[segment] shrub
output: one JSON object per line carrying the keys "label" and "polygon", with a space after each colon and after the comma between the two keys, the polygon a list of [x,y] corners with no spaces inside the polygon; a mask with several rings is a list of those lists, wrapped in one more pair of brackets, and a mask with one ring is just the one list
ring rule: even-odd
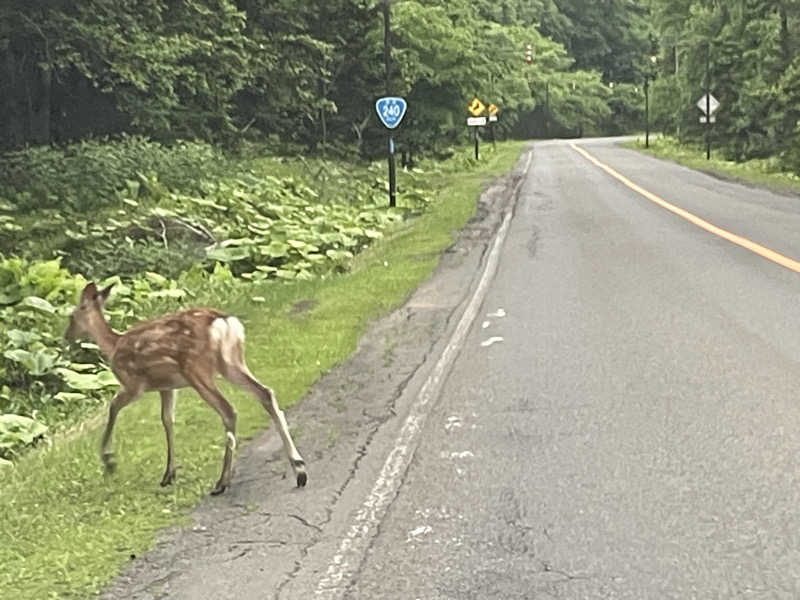
{"label": "shrub", "polygon": [[0,188],[0,198],[4,198],[20,211],[27,212],[44,208],[68,209],[89,212],[117,202],[117,192],[126,189],[130,181],[136,181],[139,174],[152,175],[168,188],[196,191],[199,187],[199,175],[210,177],[224,172],[227,160],[220,151],[207,143],[180,141],[171,146],[166,146],[143,137],[126,135],[114,141],[103,139],[86,141],[62,147],[45,146],[28,148],[0,156],[0,170],[4,175]]}

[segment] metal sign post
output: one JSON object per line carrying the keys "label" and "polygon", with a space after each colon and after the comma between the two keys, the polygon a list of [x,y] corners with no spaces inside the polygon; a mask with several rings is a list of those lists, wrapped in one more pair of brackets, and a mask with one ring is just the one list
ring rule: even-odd
{"label": "metal sign post", "polygon": [[499,120],[497,115],[499,108],[493,103],[488,106],[487,111],[489,115],[489,123],[490,137],[494,148],[496,146],[495,129],[495,123]]}
{"label": "metal sign post", "polygon": [[711,124],[715,123],[716,119],[714,114],[721,104],[708,90],[707,93],[699,99],[696,105],[704,114],[700,119],[700,122],[706,124],[706,156],[707,160],[710,160],[710,138]]}
{"label": "metal sign post", "polygon": [[467,119],[467,125],[474,128],[474,137],[475,159],[479,161],[479,139],[478,128],[486,125],[487,121],[486,117],[479,116],[486,110],[486,107],[476,96],[468,106],[468,111],[474,116]]}
{"label": "metal sign post", "polygon": [[376,112],[383,125],[389,130],[388,143],[389,196],[389,206],[392,207],[396,206],[396,184],[395,153],[395,146],[391,133],[401,122],[407,110],[407,104],[404,98],[390,96],[381,98],[376,101]]}

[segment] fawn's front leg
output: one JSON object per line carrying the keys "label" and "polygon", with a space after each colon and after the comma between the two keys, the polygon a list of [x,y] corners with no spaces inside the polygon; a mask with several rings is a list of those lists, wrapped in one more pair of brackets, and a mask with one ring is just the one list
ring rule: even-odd
{"label": "fawn's front leg", "polygon": [[120,410],[135,400],[138,394],[131,392],[122,387],[117,393],[110,403],[108,419],[101,443],[101,458],[104,464],[107,473],[112,473],[116,467],[116,462],[113,454],[109,449],[113,430],[117,416]]}

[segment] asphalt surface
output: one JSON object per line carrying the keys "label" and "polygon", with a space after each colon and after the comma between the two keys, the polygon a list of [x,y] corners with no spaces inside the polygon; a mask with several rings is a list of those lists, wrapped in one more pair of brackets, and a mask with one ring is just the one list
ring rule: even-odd
{"label": "asphalt surface", "polygon": [[[351,362],[327,375],[288,419],[303,426],[298,446],[310,465],[307,489],[293,490],[274,432],[269,432],[242,454],[230,494],[204,504],[189,527],[167,533],[152,554],[141,558],[108,590],[107,598],[174,598],[523,599],[800,598],[800,444],[798,275],[699,228],[623,186],[562,141],[532,145],[533,158],[483,194],[480,214],[446,257],[436,276],[398,312],[374,325]],[[608,140],[581,140],[579,145],[650,192],[712,223],[794,258],[800,258],[800,200],[725,182],[618,147]],[[409,463],[393,474],[396,486],[373,502],[388,457],[396,455],[398,435],[436,371],[436,360],[448,353],[454,357],[406,451]],[[453,342],[459,319],[477,289],[503,215],[514,206],[514,215],[490,286],[462,343]]]}

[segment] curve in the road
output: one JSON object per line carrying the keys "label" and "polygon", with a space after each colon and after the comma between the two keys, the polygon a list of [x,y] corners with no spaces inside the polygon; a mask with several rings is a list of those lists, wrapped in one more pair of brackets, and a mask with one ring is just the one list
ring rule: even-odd
{"label": "curve in the road", "polygon": [[768,248],[749,239],[731,232],[715,225],[693,214],[688,211],[668,202],[657,195],[643,188],[628,178],[597,159],[587,151],[574,143],[570,143],[572,148],[596,166],[604,171],[627,187],[649,200],[705,230],[752,252],[779,265],[800,274],[800,262]]}

